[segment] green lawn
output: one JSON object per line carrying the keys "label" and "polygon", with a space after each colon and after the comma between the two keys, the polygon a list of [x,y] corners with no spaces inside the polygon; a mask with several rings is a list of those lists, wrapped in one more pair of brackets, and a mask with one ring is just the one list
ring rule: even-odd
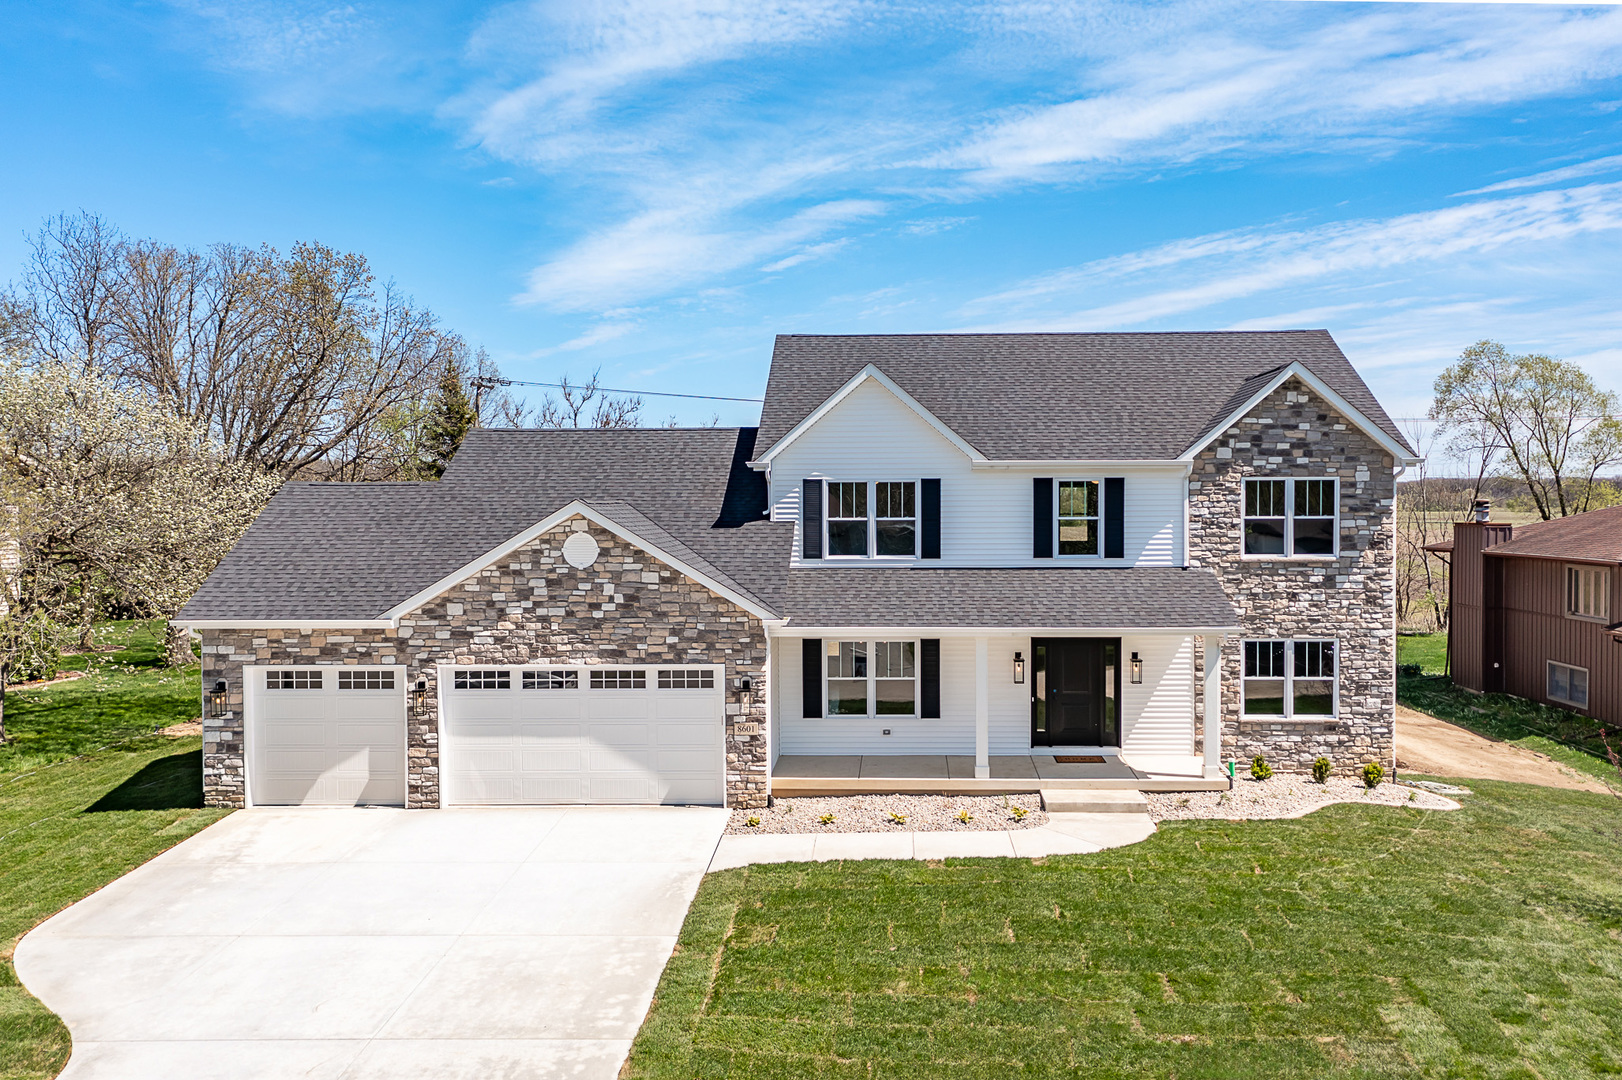
{"label": "green lawn", "polygon": [[1022,1076],[1195,1078],[1470,1077],[1575,1078],[1622,1074],[1622,802],[1608,796],[1472,780],[1465,810],[1451,813],[1341,805],[1290,822],[1174,822],[1143,844],[1087,856],[1040,859],[766,865],[709,875],[702,886],[632,1053],[634,1077],[925,1077],[934,1080]]}
{"label": "green lawn", "polygon": [[18,735],[18,744],[0,748],[0,1079],[19,1080],[54,1077],[68,1058],[70,1040],[64,1025],[19,985],[10,959],[17,940],[40,921],[219,819],[226,811],[201,809],[201,741],[152,735],[153,728],[197,717],[196,668],[176,674],[159,668],[149,623],[111,626],[103,638],[127,647],[118,652],[73,659],[95,670],[88,678],[8,695],[7,722]]}
{"label": "green lawn", "polygon": [[[1598,723],[1583,715],[1504,694],[1475,694],[1459,689],[1442,676],[1446,634],[1398,636],[1398,663],[1423,665],[1423,676],[1397,676],[1397,695],[1399,703],[1495,739],[1540,752],[1567,766],[1593,776],[1622,790],[1622,775],[1609,761]],[[1612,746],[1622,755],[1622,732],[1609,735]]]}

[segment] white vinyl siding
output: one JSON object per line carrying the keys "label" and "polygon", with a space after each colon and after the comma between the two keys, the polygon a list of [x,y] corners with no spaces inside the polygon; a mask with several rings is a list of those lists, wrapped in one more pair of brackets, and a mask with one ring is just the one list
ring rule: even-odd
{"label": "white vinyl siding", "polygon": [[[770,485],[773,520],[800,523],[801,483],[805,478],[880,482],[912,477],[941,478],[942,549],[938,566],[1053,566],[1053,561],[1032,558],[1032,477],[1071,475],[1067,469],[972,469],[970,459],[879,384],[870,381],[858,388],[772,461]],[[1097,473],[1125,477],[1124,565],[1181,565],[1183,556],[1185,494],[1183,468],[1175,465],[1112,467]],[[802,561],[803,547],[797,534],[792,557],[793,565],[827,565],[829,560]]]}
{"label": "white vinyl siding", "polygon": [[1122,682],[1122,753],[1161,755],[1194,753],[1194,678],[1195,642],[1193,638],[1164,635],[1128,635],[1122,637],[1122,655],[1128,657],[1136,651],[1143,663],[1143,683],[1134,684],[1124,676]]}

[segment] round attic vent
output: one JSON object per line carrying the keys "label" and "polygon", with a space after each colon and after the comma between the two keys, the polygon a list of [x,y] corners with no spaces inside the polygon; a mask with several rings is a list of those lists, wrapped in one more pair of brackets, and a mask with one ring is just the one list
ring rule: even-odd
{"label": "round attic vent", "polygon": [[599,556],[600,548],[598,542],[587,532],[575,532],[567,538],[563,546],[563,556],[568,563],[578,569],[584,569],[594,564]]}

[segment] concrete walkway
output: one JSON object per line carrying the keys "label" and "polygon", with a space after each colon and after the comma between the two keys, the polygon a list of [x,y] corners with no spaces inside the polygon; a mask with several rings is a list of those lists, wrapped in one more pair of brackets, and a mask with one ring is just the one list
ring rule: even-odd
{"label": "concrete walkway", "polygon": [[1085,854],[1142,841],[1157,830],[1146,814],[1114,813],[1053,813],[1045,826],[1025,830],[970,832],[921,832],[727,835],[722,838],[709,868],[712,872],[757,863],[859,859],[930,859],[997,857],[1028,858],[1069,854]]}
{"label": "concrete walkway", "polygon": [[282,1080],[337,1080],[615,1078],[640,1024],[728,815],[720,809],[603,807],[466,810],[251,810],[232,815],[42,924],[22,940],[14,958],[21,981],[69,1024],[75,1048],[61,1080]]}

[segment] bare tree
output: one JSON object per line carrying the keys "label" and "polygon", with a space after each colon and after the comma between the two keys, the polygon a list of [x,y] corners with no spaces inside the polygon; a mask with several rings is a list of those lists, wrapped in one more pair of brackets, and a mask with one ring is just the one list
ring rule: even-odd
{"label": "bare tree", "polygon": [[76,215],[62,214],[48,220],[30,242],[30,256],[24,275],[23,309],[28,312],[28,333],[40,356],[56,361],[76,360],[93,367],[101,362],[119,303],[118,265],[124,241],[118,230],[99,216],[83,212]]}
{"label": "bare tree", "polygon": [[595,369],[587,382],[581,385],[570,384],[567,376],[560,377],[558,398],[549,394],[536,412],[534,426],[545,428],[630,428],[639,426],[643,404],[641,397],[610,394],[600,388],[600,369]]}
{"label": "bare tree", "polygon": [[1481,455],[1483,476],[1499,455],[1525,481],[1538,512],[1545,520],[1589,509],[1602,486],[1596,482],[1601,471],[1622,461],[1622,427],[1616,395],[1598,388],[1588,374],[1575,364],[1536,354],[1513,356],[1499,343],[1483,340],[1470,347],[1436,379],[1431,415],[1453,438],[1452,447],[1461,453]]}

